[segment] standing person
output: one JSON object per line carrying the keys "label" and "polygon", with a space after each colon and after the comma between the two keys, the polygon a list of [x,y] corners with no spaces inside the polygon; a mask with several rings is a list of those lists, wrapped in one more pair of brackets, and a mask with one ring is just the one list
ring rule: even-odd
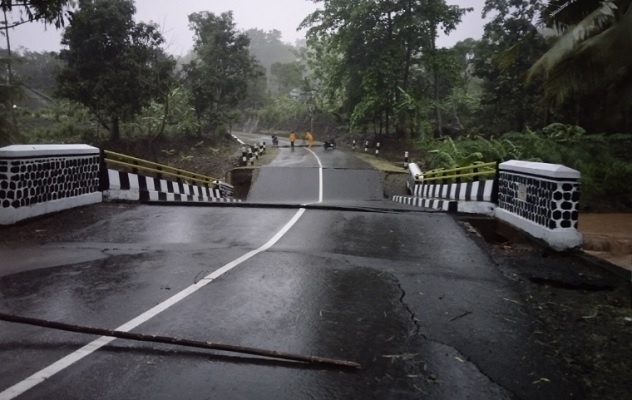
{"label": "standing person", "polygon": [[291,131],[290,136],[289,134],[289,138],[291,145],[292,150],[294,147],[294,143],[296,139],[296,135],[295,135],[294,131]]}
{"label": "standing person", "polygon": [[309,145],[308,144],[308,148],[311,148],[313,143],[313,137],[311,133],[309,132],[308,131],[305,137]]}

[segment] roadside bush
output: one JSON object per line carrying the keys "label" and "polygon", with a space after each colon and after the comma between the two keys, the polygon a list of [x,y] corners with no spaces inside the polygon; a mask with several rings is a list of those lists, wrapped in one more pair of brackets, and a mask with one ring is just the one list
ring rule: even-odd
{"label": "roadside bush", "polygon": [[604,195],[609,196],[629,195],[632,194],[632,189],[629,187],[632,182],[632,165],[629,161],[616,159],[607,164],[602,167],[604,171],[603,176],[603,181]]}
{"label": "roadside bush", "polygon": [[513,159],[561,164],[581,172],[581,209],[621,209],[632,206],[632,162],[630,161],[632,152],[632,134],[615,134],[611,135],[595,134],[589,135],[580,127],[555,123],[548,126],[539,131],[526,130],[522,132],[509,132],[497,138],[464,137],[453,140],[450,138],[420,141],[415,142],[417,148],[423,147],[428,150],[428,157],[425,163],[425,169],[448,168],[468,165],[475,161],[489,162],[494,161],[507,161]]}

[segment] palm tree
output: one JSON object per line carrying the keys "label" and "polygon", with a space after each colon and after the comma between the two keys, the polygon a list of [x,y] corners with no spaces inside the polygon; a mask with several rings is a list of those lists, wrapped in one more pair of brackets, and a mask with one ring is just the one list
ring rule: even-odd
{"label": "palm tree", "polygon": [[626,111],[632,103],[632,0],[550,0],[541,15],[541,22],[545,27],[555,29],[560,35],[555,44],[529,69],[528,80],[543,72],[545,79],[544,87],[545,98],[549,104],[559,105],[573,94],[588,94],[600,89],[606,89],[608,99],[606,104],[617,109]]}

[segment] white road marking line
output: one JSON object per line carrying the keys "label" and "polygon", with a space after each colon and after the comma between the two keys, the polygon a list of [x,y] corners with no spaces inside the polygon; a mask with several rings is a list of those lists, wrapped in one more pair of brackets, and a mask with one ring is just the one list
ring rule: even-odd
{"label": "white road marking line", "polygon": [[[218,269],[193,285],[188,287],[137,317],[120,326],[115,330],[127,332],[133,329],[189,296],[210,283],[215,279],[256,255],[267,250],[277,242],[292,228],[305,212],[305,208],[300,208],[290,221],[267,242],[259,248],[251,251]],[[0,400],[11,400],[61,371],[67,368],[116,339],[109,337],[101,337],[86,345],[18,383],[0,392]]]}
{"label": "white road marking line", "polygon": [[319,199],[317,203],[315,204],[319,204],[322,203],[323,199],[323,166],[320,159],[319,158],[316,154],[315,152],[308,148],[305,149],[311,152],[316,159],[318,163],[319,167]]}

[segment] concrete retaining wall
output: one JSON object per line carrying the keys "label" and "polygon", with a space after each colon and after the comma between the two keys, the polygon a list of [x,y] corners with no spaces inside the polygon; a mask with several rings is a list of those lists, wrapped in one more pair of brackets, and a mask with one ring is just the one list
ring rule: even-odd
{"label": "concrete retaining wall", "polygon": [[13,145],[0,148],[0,224],[5,225],[12,224],[21,220],[49,213],[102,201],[102,194],[99,190],[99,170],[100,160],[98,148],[85,145]]}

